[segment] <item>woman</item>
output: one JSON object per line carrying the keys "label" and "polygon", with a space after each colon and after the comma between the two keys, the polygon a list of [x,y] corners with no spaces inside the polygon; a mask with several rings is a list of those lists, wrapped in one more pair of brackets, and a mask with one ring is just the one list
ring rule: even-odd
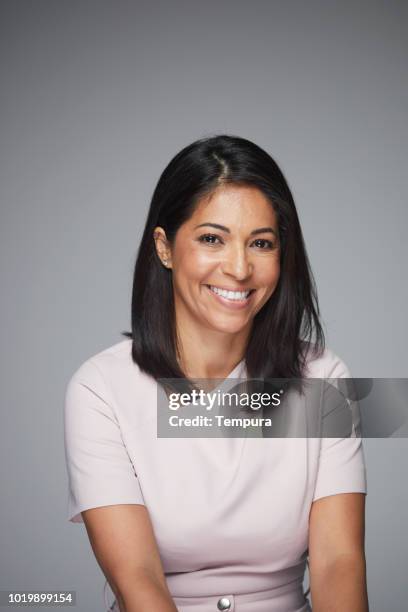
{"label": "woman", "polygon": [[166,438],[157,436],[157,380],[163,378],[336,378],[349,376],[346,366],[335,354],[325,348],[316,295],[293,198],[283,175],[274,160],[258,146],[242,138],[221,135],[196,141],[179,152],[166,167],[155,189],[135,266],[132,303],[132,330],[127,339],[91,357],[75,372],[68,385],[65,406],[65,441],[70,482],[69,521],[84,522],[95,556],[117,598],[113,609],[129,612],[205,612],[225,610],[240,612],[303,612],[311,609],[301,587],[308,556],[313,611],[365,612],[367,608],[364,547],[365,466],[360,438]]}

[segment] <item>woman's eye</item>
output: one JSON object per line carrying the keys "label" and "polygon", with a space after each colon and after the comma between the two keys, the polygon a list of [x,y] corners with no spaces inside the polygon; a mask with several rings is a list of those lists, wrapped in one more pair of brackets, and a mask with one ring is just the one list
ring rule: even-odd
{"label": "woman's eye", "polygon": [[[219,236],[212,234],[206,234],[199,237],[198,240],[199,242],[210,245],[214,245],[223,244],[223,240]],[[274,248],[274,244],[272,241],[265,239],[257,239],[251,244],[262,250],[271,250]]]}
{"label": "woman's eye", "polygon": [[263,249],[264,250],[268,249],[272,249],[274,246],[273,242],[269,241],[271,240],[263,239],[259,239],[255,240],[253,244],[254,244],[259,248]]}
{"label": "woman's eye", "polygon": [[206,234],[204,235],[199,237],[199,241],[204,243],[207,244],[217,244],[217,241],[220,241],[219,237],[215,236],[217,235],[210,234]]}

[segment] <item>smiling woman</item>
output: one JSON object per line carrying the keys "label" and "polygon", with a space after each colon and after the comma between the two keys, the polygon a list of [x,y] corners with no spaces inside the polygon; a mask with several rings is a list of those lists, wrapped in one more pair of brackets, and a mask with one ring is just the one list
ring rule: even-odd
{"label": "smiling woman", "polygon": [[84,522],[96,557],[116,597],[112,609],[124,612],[215,612],[219,610],[246,612],[308,612],[311,605],[302,589],[306,563],[310,559],[310,585],[314,612],[367,612],[364,548],[364,505],[367,481],[360,438],[207,437],[201,421],[202,437],[158,437],[157,379],[233,378],[335,378],[351,376],[343,362],[324,345],[316,292],[292,195],[283,174],[268,153],[250,141],[238,137],[222,135],[196,141],[179,152],[164,170],[154,192],[135,266],[132,299],[132,331],[123,334],[128,338],[86,360],[68,383],[65,406],[65,441],[69,479],[69,521]]}
{"label": "smiling woman", "polygon": [[[301,377],[308,357],[321,355],[324,344],[315,287],[292,194],[280,168],[267,152],[248,140],[230,136],[217,136],[192,143],[177,154],[162,173],[153,196],[134,272],[132,307],[132,357],[141,369],[155,378],[199,377],[223,377],[245,356],[248,375],[255,377]],[[233,292],[249,292],[243,299]]]}
{"label": "smiling woman", "polygon": [[[227,375],[234,363],[240,361],[242,348],[249,337],[254,318],[275,291],[280,276],[280,254],[277,216],[269,201],[257,187],[227,184],[218,186],[209,196],[203,196],[198,202],[191,217],[181,226],[172,245],[167,242],[165,229],[158,226],[155,230],[156,245],[159,256],[173,271],[173,283],[176,319],[176,327],[179,331],[180,346],[189,353],[188,361],[180,355],[183,371],[192,377],[206,378]],[[208,359],[201,348],[197,352],[193,348],[206,346],[211,346],[212,358]]]}

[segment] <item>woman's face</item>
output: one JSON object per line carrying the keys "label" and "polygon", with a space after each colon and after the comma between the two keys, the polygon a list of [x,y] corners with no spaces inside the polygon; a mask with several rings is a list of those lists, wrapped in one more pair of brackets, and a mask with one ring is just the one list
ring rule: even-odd
{"label": "woman's face", "polygon": [[272,206],[262,192],[255,187],[226,184],[216,189],[211,195],[200,200],[191,218],[179,228],[172,247],[165,250],[164,231],[157,227],[155,233],[157,249],[163,261],[167,256],[168,263],[167,267],[172,269],[177,325],[194,324],[206,329],[232,334],[249,330],[256,314],[272,295],[278,283],[280,271],[280,255],[277,218]]}

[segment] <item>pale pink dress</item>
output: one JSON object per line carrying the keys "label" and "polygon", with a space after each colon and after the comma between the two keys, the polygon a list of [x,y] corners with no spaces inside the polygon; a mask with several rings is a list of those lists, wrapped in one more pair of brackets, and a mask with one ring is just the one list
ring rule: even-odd
{"label": "pale pink dress", "polygon": [[[86,360],[73,375],[67,386],[64,411],[66,459],[69,479],[68,521],[82,523],[81,510],[115,504],[144,504],[150,514],[169,589],[180,612],[216,612],[220,609],[238,612],[305,612],[310,609],[302,588],[308,543],[308,518],[312,502],[321,497],[348,492],[366,493],[366,474],[361,438],[157,438],[157,382],[137,368],[131,358],[131,340],[124,340]],[[349,377],[349,373],[343,362],[327,348],[322,357],[309,362],[308,376],[315,378]],[[245,367],[242,361],[227,378],[245,377]]]}

